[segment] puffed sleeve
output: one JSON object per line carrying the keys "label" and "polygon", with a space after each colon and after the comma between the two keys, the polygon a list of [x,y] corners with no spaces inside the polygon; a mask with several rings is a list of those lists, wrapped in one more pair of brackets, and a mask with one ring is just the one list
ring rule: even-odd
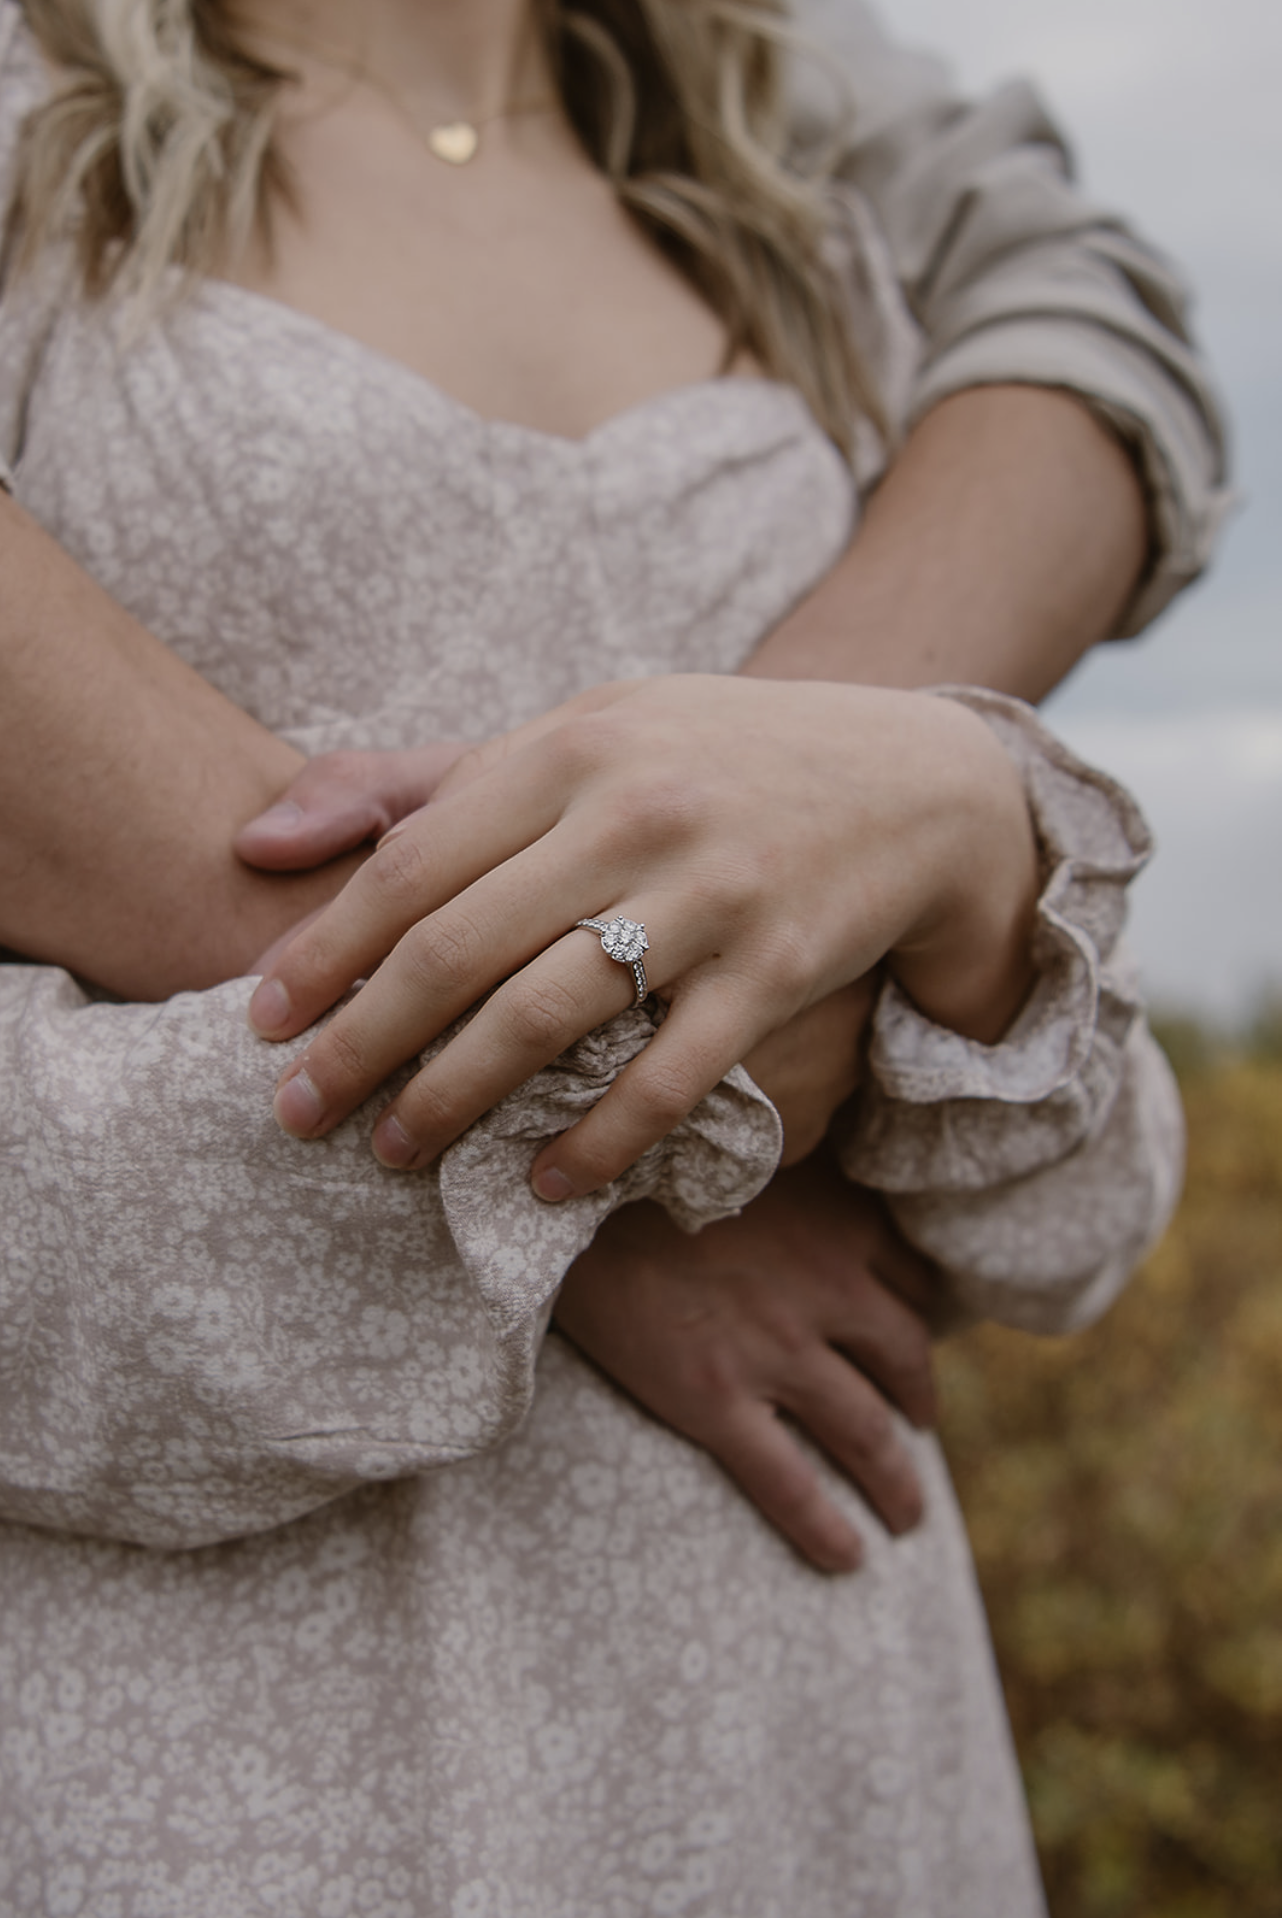
{"label": "puffed sleeve", "polygon": [[527,1170],[539,1146],[582,1114],[654,1031],[641,1009],[601,1027],[479,1122],[426,1173],[396,1176],[378,1167],[368,1148],[374,1104],[323,1142],[287,1140],[270,1119],[270,1090],[286,1054],[256,1041],[244,1021],[251,980],[149,1006],[94,1002],[59,968],[11,964],[0,968],[0,1516],[163,1547],[189,1547],[273,1527],[363,1482],[418,1473],[493,1447],[518,1425],[530,1401],[535,1361],[555,1291],[567,1267],[615,1205],[652,1195],[688,1230],[738,1209],[770,1178],[781,1146],[778,1116],[740,1070],[606,1193],[547,1207],[530,1193]]}
{"label": "puffed sleeve", "polygon": [[1145,1022],[1133,967],[1121,942],[1127,888],[1152,849],[1147,828],[1133,801],[1116,782],[1077,759],[1021,702],[974,689],[939,689],[982,715],[1019,765],[1039,841],[1044,874],[1033,945],[1038,977],[1028,1002],[1002,1042],[988,1047],[932,1024],[893,983],[885,986],[875,1009],[867,1084],[838,1148],[843,1168],[853,1179],[883,1191],[907,1239],[939,1262],[960,1315],[991,1318],[1039,1332],[1070,1331],[1101,1313],[1168,1222],[1179,1194],[1183,1161],[1183,1119],[1172,1075]]}
{"label": "puffed sleeve", "polygon": [[[948,395],[979,384],[1022,383],[1063,388],[1081,397],[1129,446],[1146,485],[1150,509],[1151,565],[1119,628],[1119,637],[1140,631],[1205,564],[1231,499],[1226,487],[1224,426],[1219,403],[1189,332],[1187,291],[1173,266],[1112,213],[1093,205],[1076,189],[1068,146],[1033,89],[1015,80],[975,103],[959,98],[945,67],[931,57],[894,45],[863,0],[799,0],[799,25],[814,41],[838,54],[849,82],[854,112],[842,148],[838,174],[868,202],[884,238],[901,291],[921,331],[921,350],[906,413],[909,423]],[[812,60],[796,62],[794,121],[800,146],[812,146],[830,130],[834,96]]]}

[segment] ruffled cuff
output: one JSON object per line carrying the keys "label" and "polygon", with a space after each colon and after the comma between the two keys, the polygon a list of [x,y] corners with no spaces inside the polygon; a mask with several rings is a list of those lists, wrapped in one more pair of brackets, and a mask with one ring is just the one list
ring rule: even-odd
{"label": "ruffled cuff", "polygon": [[869,1061],[870,1074],[849,1133],[838,1147],[849,1177],[891,1193],[976,1191],[1029,1174],[1061,1159],[1098,1127],[1118,1092],[1127,1038],[1141,1010],[1133,971],[1117,950],[1127,887],[1151,854],[1151,836],[1135,803],[1115,781],[1081,761],[1042,726],[1026,704],[982,689],[947,687],[933,690],[970,708],[989,724],[1019,767],[1038,838],[1044,876],[1033,940],[1037,982],[1019,1017],[999,1044],[985,1045],[933,1024],[893,982],[884,988],[874,1015]]}
{"label": "ruffled cuff", "polygon": [[[585,1115],[654,1035],[655,1025],[644,1008],[634,1008],[595,1030],[475,1123],[440,1159],[440,1194],[456,1251],[500,1338],[531,1324],[551,1301],[569,1264],[589,1245],[602,1221],[620,1206],[648,1197],[661,1204],[687,1233],[739,1211],[765,1186],[777,1167],[783,1142],[778,1112],[738,1066],[668,1136],[652,1147],[616,1181],[599,1192],[550,1205],[536,1198],[529,1184],[529,1167],[540,1148]],[[439,1051],[453,1034],[446,1033],[432,1050]]]}

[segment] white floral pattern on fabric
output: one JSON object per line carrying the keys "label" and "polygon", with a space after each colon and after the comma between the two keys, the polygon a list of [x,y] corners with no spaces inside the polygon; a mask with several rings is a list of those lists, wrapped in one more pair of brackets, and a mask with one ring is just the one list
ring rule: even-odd
{"label": "white floral pattern on fabric", "polygon": [[270,1092],[281,1058],[245,1025],[246,981],[154,1006],[95,1005],[57,968],[8,966],[0,990],[0,1191],[14,1236],[0,1270],[4,1516],[161,1547],[190,1547],[279,1525],[359,1484],[429,1469],[501,1443],[528,1411],[546,1315],[564,1272],[612,1208],[646,1196],[665,1201],[687,1230],[739,1208],[770,1178],[781,1144],[777,1114],[741,1071],[608,1190],[548,1207],[530,1192],[527,1169],[542,1144],[586,1110],[653,1032],[641,1010],[611,1021],[480,1121],[426,1173],[407,1179],[377,1166],[367,1140],[377,1100],[326,1139],[300,1149],[270,1119]]}

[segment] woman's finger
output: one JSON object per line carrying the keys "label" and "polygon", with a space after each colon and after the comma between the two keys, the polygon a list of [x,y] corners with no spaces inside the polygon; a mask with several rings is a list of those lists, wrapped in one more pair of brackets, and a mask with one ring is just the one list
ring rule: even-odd
{"label": "woman's finger", "polygon": [[786,1424],[762,1401],[741,1403],[723,1427],[699,1434],[699,1442],[716,1459],[765,1518],[816,1568],[833,1573],[852,1573],[862,1564],[863,1550],[859,1534],[823,1488],[818,1471]]}
{"label": "woman's finger", "polygon": [[616,1179],[650,1147],[666,1137],[725,1076],[741,1056],[745,1030],[755,1038],[770,1019],[749,982],[737,980],[712,959],[686,973],[665,1022],[645,1050],[629,1063],[587,1115],[546,1147],[535,1159],[530,1178],[539,1196],[554,1201],[594,1191]]}
{"label": "woman's finger", "polygon": [[[250,1023],[263,1038],[284,1039],[303,1031],[361,976],[376,967],[410,929],[435,914],[483,876],[498,869],[547,834],[560,817],[561,801],[552,767],[535,763],[522,766],[518,782],[503,765],[451,798],[443,798],[415,816],[375,852],[321,917],[289,946],[255,992],[249,1008]],[[508,963],[494,975],[500,978],[532,950],[523,939],[522,899],[511,899],[504,951]],[[476,975],[460,1012],[495,981]]]}
{"label": "woman's finger", "polygon": [[[394,1072],[519,965],[532,959],[567,932],[566,913],[575,914],[575,894],[561,877],[559,854],[567,853],[583,874],[581,898],[593,897],[590,854],[569,830],[557,845],[549,838],[473,884],[431,916],[413,923],[362,991],[327,1024],[281,1076],[274,1105],[278,1123],[293,1136],[311,1137],[332,1129]],[[608,991],[585,1004],[577,1022],[557,1050],[621,1007]],[[531,1075],[509,1058],[502,1089],[510,1090]],[[427,1107],[435,1079],[428,1075],[420,1088],[419,1105]],[[448,1049],[424,1072],[443,1078]],[[450,1116],[435,1100],[437,1133]],[[470,1120],[462,1119],[448,1136],[456,1136]],[[481,1033],[494,1031],[493,1015]]]}
{"label": "woman's finger", "polygon": [[[409,930],[360,994],[338,1013],[282,1074],[275,1101],[276,1120],[293,1136],[316,1137],[341,1121],[400,1065],[474,1004],[479,992],[498,987],[460,1034],[419,1072],[380,1118],[374,1138],[375,1152],[389,1167],[414,1168],[428,1163],[471,1123],[582,1037],[635,1001],[637,984],[632,966],[606,957],[599,932],[574,928],[575,916],[587,917],[584,901],[601,897],[583,827],[570,822]],[[680,937],[665,939],[657,990],[706,956],[707,934],[688,916]],[[735,1041],[733,1021],[720,1047],[689,1090],[690,1105],[723,1076]],[[621,916],[643,925],[644,899],[592,916],[605,922]],[[657,922],[667,918],[660,895],[651,912]],[[514,956],[527,962],[504,984]],[[542,1196],[566,1197],[559,1184]]]}
{"label": "woman's finger", "polygon": [[[377,1121],[373,1141],[376,1154],[387,1165],[409,1170],[426,1165],[476,1120],[586,1034],[636,1002],[637,983],[631,965],[607,958],[596,930],[585,925],[558,939],[492,994],[460,1033],[412,1079]],[[724,1056],[734,1028],[730,1027],[721,1050],[688,1062],[694,1075],[681,1094],[682,1115],[724,1076]],[[670,972],[682,975],[702,954],[702,944],[688,926],[686,940],[664,939],[664,966],[652,984],[661,991]],[[594,917],[603,925],[621,916],[644,931],[646,909],[656,925],[665,921],[662,897],[649,909],[644,899]],[[592,1140],[589,1134],[585,1160],[575,1170],[595,1183],[577,1190],[597,1189],[631,1164],[644,1145],[611,1170],[591,1164]],[[671,1130],[666,1109],[644,1120],[645,1144]],[[374,1008],[371,1038],[380,1036],[387,1017],[386,1006]],[[567,1196],[555,1180],[539,1195],[555,1199]],[[631,1149],[627,1139],[619,1139],[610,1166]],[[353,1018],[360,1017],[369,990],[349,1009]]]}
{"label": "woman's finger", "polygon": [[385,1165],[413,1170],[429,1163],[476,1120],[568,1049],[576,1040],[636,1002],[636,989],[630,968],[604,964],[599,944],[582,932],[559,939],[489,997],[463,1030],[411,1080],[378,1120],[372,1137],[375,1153]]}
{"label": "woman's finger", "polygon": [[924,1508],[920,1483],[911,1456],[898,1433],[887,1400],[860,1372],[827,1346],[809,1348],[779,1402],[870,1501],[892,1533],[899,1535],[919,1523]]}

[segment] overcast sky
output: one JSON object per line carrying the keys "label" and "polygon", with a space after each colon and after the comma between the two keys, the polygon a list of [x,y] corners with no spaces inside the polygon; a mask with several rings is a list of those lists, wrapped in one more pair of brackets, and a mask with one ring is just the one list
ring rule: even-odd
{"label": "overcast sky", "polygon": [[1082,178],[1094,198],[1122,209],[1182,264],[1198,291],[1198,322],[1234,417],[1241,506],[1211,577],[1183,598],[1139,646],[1097,653],[1052,704],[1054,720],[1071,742],[1131,783],[1159,833],[1161,854],[1138,888],[1134,929],[1154,997],[1235,1018],[1267,981],[1282,979],[1282,0],[1019,0],[880,0],[879,10],[896,36],[946,52],[972,91],[1016,71],[1033,75],[1074,140]]}

